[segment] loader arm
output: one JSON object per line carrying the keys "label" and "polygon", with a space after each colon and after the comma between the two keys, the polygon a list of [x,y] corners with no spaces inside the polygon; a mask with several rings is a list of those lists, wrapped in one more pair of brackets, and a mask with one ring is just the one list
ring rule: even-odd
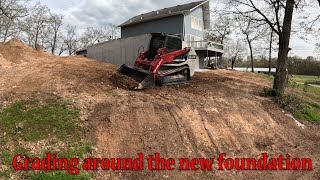
{"label": "loader arm", "polygon": [[187,53],[190,52],[191,48],[186,48],[176,51],[168,53],[167,53],[165,48],[162,48],[158,50],[158,54],[155,59],[151,64],[151,69],[150,69],[154,74],[154,75],[156,79],[156,74],[159,69],[161,65],[168,63],[173,62],[173,60],[177,57]]}

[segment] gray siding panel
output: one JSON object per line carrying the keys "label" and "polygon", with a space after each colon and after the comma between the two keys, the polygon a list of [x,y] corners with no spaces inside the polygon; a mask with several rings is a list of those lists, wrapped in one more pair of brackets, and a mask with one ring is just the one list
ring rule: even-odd
{"label": "gray siding panel", "polygon": [[143,34],[154,33],[160,32],[162,33],[179,34],[183,35],[183,30],[184,16],[182,15],[176,15],[178,16],[173,16],[155,20],[150,21],[126,27],[121,28],[121,37],[124,38],[131,37]]}
{"label": "gray siding panel", "polygon": [[106,42],[94,45],[87,48],[87,56],[90,58],[108,62],[113,64],[120,65],[124,64],[133,65],[135,61],[138,56],[139,52],[141,53],[143,48],[146,50],[148,49],[150,38],[151,40],[151,35],[149,34],[144,34],[146,35],[141,35],[139,36],[121,39],[108,42]]}
{"label": "gray siding panel", "polygon": [[202,41],[204,38],[204,26],[202,30],[203,31],[196,30],[198,29],[193,29],[191,25],[191,18],[192,16],[197,18],[201,20],[202,22],[202,26],[204,25],[203,18],[203,11],[202,7],[200,7],[198,8],[189,14],[184,16],[186,17],[184,18],[185,22],[185,40],[188,41],[187,36],[187,35],[191,35],[199,37],[200,37]]}

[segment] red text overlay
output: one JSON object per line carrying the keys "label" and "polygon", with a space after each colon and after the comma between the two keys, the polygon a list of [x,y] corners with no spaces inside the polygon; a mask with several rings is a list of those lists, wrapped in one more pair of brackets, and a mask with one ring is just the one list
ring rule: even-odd
{"label": "red text overlay", "polygon": [[30,158],[26,157],[21,154],[18,154],[14,156],[12,163],[13,168],[18,171],[66,171],[72,175],[79,174],[80,170],[89,171],[96,171],[100,170],[107,171],[141,171],[146,169],[152,171],[168,170],[169,171],[177,170],[182,171],[196,171],[231,170],[241,171],[245,170],[258,171],[296,171],[300,170],[305,171],[312,171],[312,160],[309,158],[302,158],[292,157],[288,154],[284,155],[280,155],[277,157],[269,157],[267,153],[263,153],[259,158],[235,158],[227,157],[227,153],[222,153],[215,158],[167,158],[161,157],[160,153],[144,156],[144,154],[140,153],[134,158],[86,158],[82,160],[78,158],[73,158],[69,159],[57,157],[56,154],[47,153],[45,158],[42,159],[38,158]]}

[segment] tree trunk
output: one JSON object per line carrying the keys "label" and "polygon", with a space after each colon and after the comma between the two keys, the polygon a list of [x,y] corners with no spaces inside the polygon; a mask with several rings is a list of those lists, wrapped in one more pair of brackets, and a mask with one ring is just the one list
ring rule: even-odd
{"label": "tree trunk", "polygon": [[233,56],[232,61],[232,66],[231,64],[232,67],[232,71],[234,68],[235,58]]}
{"label": "tree trunk", "polygon": [[5,27],[5,31],[3,39],[3,42],[7,42],[6,41],[8,37],[9,31],[9,26],[11,25],[9,25]]}
{"label": "tree trunk", "polygon": [[269,75],[271,75],[271,71],[272,61],[272,49],[273,35],[273,29],[271,32],[270,42],[269,51]]}
{"label": "tree trunk", "polygon": [[8,37],[8,31],[10,30],[6,29],[5,32],[3,39],[3,42],[7,42],[6,41]]}
{"label": "tree trunk", "polygon": [[250,71],[254,72],[254,63],[253,52],[251,42],[248,38],[248,42],[250,50],[251,65],[252,70]]}
{"label": "tree trunk", "polygon": [[39,46],[38,48],[38,40],[39,32],[37,29],[36,33],[35,40],[34,48],[38,50]]}
{"label": "tree trunk", "polygon": [[57,32],[55,32],[54,36],[53,43],[51,51],[52,55],[53,54],[55,53],[57,38]]}
{"label": "tree trunk", "polygon": [[238,55],[238,51],[234,57],[233,56],[231,60],[232,62],[232,71],[234,69],[234,65]]}
{"label": "tree trunk", "polygon": [[280,97],[284,95],[286,85],[287,77],[287,66],[289,47],[291,32],[292,21],[293,13],[295,2],[294,0],[287,0],[286,2],[286,6],[283,27],[282,32],[279,33],[279,48],[277,66],[277,70],[274,82],[274,88],[277,92]]}

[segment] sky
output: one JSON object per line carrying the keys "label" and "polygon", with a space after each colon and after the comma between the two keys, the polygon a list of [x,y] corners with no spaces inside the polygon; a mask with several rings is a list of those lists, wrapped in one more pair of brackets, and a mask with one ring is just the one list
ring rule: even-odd
{"label": "sky", "polygon": [[[199,0],[66,0],[41,0],[41,3],[49,7],[52,12],[62,14],[64,15],[64,24],[77,25],[78,28],[83,29],[89,26],[97,27],[106,25],[110,23],[114,24],[119,25],[134,16],[144,13],[168,7],[191,2]],[[297,55],[301,57],[315,56],[314,51],[314,45],[316,42],[316,40],[310,40],[307,42],[298,38],[294,37],[291,41],[291,45],[292,50],[289,55]],[[215,0],[210,0],[211,7],[215,7]]]}

